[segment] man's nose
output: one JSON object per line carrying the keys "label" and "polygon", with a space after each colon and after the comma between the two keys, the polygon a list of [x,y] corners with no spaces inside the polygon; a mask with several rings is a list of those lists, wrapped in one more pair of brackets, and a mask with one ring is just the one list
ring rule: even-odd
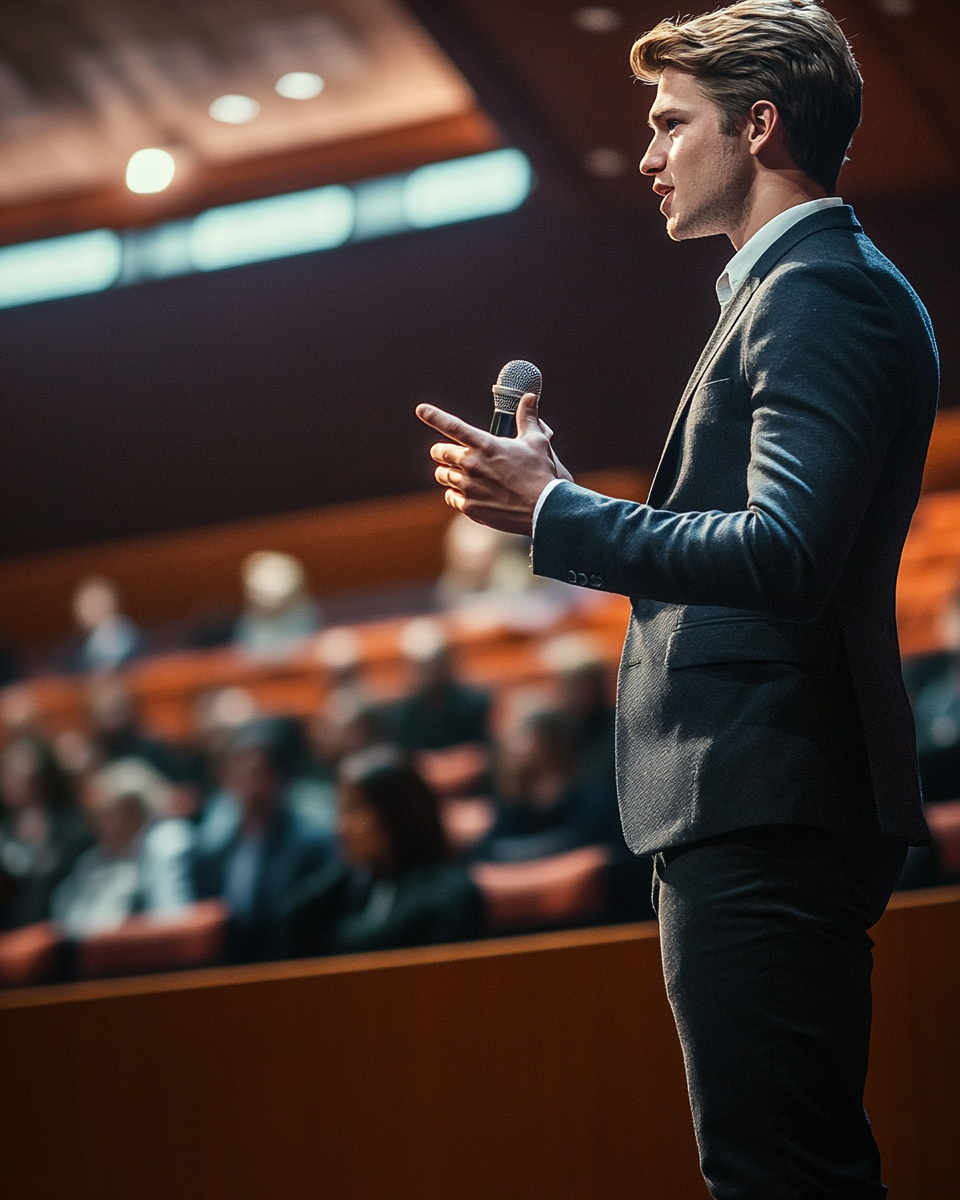
{"label": "man's nose", "polygon": [[642,175],[649,176],[655,175],[664,169],[666,162],[666,155],[658,144],[658,140],[655,136],[651,141],[639,165],[639,170]]}

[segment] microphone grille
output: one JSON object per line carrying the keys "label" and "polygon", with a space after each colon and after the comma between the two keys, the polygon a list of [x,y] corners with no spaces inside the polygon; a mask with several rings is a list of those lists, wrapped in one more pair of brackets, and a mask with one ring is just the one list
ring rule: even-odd
{"label": "microphone grille", "polygon": [[542,376],[540,370],[533,364],[524,360],[514,360],[509,362],[501,369],[497,381],[498,386],[515,390],[522,394],[528,392],[534,393],[539,397],[541,392],[542,384]]}

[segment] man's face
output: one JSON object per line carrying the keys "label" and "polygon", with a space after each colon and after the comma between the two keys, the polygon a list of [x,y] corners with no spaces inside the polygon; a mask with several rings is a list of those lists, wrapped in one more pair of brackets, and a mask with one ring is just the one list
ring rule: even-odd
{"label": "man's face", "polygon": [[641,173],[654,179],[653,191],[663,197],[660,209],[667,219],[667,233],[674,241],[735,232],[743,225],[753,178],[752,160],[742,135],[726,135],[720,132],[720,115],[712,101],[702,94],[693,75],[668,67],[661,76],[648,121],[654,134],[640,166]]}

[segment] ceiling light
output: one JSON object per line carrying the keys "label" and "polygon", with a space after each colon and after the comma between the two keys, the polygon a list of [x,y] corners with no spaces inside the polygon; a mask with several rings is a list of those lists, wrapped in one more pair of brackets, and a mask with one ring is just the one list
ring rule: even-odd
{"label": "ceiling light", "polygon": [[208,113],[213,119],[223,123],[236,124],[248,123],[256,118],[260,110],[260,104],[251,97],[238,94],[225,94],[214,100],[209,106]]}
{"label": "ceiling light", "polygon": [[133,193],[144,194],[158,193],[166,189],[172,181],[176,170],[176,164],[173,157],[168,151],[158,148],[147,148],[136,151],[129,159],[126,170],[126,185]]}
{"label": "ceiling light", "polygon": [[581,31],[598,34],[613,32],[623,24],[623,16],[617,9],[607,6],[591,5],[576,8],[571,16],[572,23]]}
{"label": "ceiling light", "polygon": [[278,94],[286,98],[300,100],[307,100],[315,97],[323,90],[325,83],[321,76],[311,72],[293,71],[285,74],[276,82],[275,89]]}

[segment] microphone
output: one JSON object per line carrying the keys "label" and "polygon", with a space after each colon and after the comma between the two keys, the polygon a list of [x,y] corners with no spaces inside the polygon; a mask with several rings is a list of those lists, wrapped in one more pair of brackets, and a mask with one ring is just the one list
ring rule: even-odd
{"label": "microphone", "polygon": [[490,428],[490,433],[500,437],[515,437],[517,432],[516,413],[521,397],[526,393],[532,392],[540,396],[542,385],[542,376],[540,370],[530,362],[523,360],[512,360],[502,368],[492,389],[494,397],[494,412]]}

